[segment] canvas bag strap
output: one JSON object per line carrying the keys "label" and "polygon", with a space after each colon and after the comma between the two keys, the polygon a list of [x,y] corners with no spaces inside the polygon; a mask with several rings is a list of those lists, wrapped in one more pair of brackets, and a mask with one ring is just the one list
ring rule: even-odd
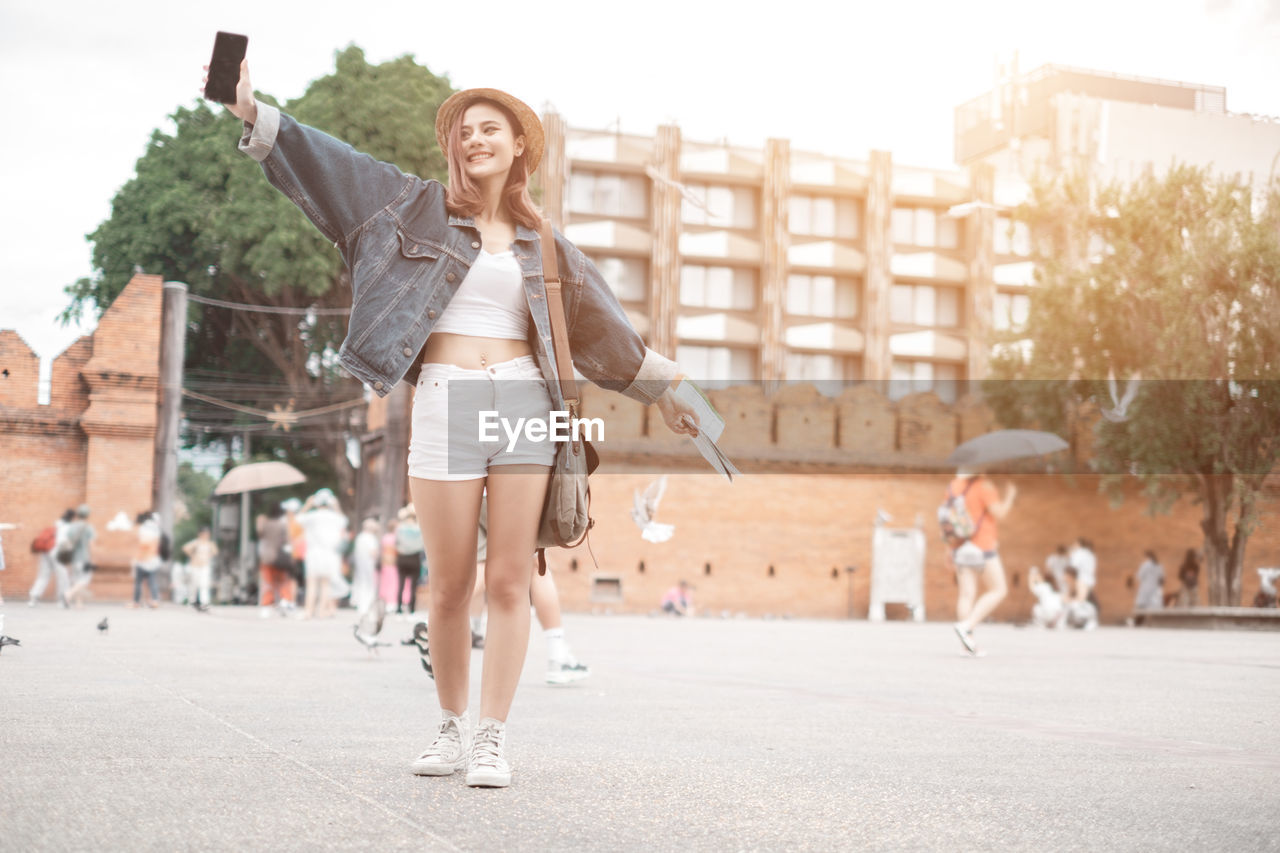
{"label": "canvas bag strap", "polygon": [[571,358],[569,338],[563,302],[554,237],[550,221],[543,217],[539,226],[543,272],[552,334],[553,352],[563,399],[571,413],[576,416],[579,403],[578,391]]}

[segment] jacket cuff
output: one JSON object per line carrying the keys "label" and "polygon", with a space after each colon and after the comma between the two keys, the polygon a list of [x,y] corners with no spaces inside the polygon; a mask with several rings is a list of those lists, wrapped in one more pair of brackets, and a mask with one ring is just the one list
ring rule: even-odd
{"label": "jacket cuff", "polygon": [[245,121],[243,134],[238,145],[238,149],[259,163],[265,160],[273,150],[280,123],[279,108],[257,101],[257,122],[251,125]]}
{"label": "jacket cuff", "polygon": [[654,403],[667,389],[680,372],[677,363],[646,347],[644,360],[631,384],[621,392],[623,395],[647,405]]}

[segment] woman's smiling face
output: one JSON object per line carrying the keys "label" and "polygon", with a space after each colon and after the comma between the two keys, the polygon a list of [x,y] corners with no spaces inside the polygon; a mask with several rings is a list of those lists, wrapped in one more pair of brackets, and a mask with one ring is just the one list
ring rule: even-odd
{"label": "woman's smiling face", "polygon": [[504,183],[516,157],[524,152],[524,136],[515,136],[511,123],[502,110],[487,102],[473,103],[465,110],[460,120],[461,155],[463,171],[474,181],[487,182],[497,178]]}

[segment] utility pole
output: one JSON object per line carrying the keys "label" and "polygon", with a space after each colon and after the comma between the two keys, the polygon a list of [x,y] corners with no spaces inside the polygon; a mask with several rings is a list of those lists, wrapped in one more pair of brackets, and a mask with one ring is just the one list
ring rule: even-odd
{"label": "utility pole", "polygon": [[[246,588],[253,561],[250,551],[249,538],[250,491],[245,491],[240,494],[239,576],[237,579],[240,589]],[[251,461],[250,435],[248,429],[243,429],[242,434],[242,446],[243,464]]]}
{"label": "utility pole", "polygon": [[188,289],[186,283],[171,281],[163,284],[162,331],[160,361],[160,393],[155,455],[153,489],[153,508],[159,512],[161,530],[172,538],[175,521],[175,510],[177,498],[177,448],[181,411]]}

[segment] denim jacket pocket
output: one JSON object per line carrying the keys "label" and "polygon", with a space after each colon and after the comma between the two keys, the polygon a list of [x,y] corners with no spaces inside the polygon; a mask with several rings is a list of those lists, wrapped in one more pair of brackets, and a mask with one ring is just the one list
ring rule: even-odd
{"label": "denim jacket pocket", "polygon": [[403,257],[413,259],[422,259],[437,260],[443,248],[409,234],[401,227],[397,232],[400,245],[400,250]]}

